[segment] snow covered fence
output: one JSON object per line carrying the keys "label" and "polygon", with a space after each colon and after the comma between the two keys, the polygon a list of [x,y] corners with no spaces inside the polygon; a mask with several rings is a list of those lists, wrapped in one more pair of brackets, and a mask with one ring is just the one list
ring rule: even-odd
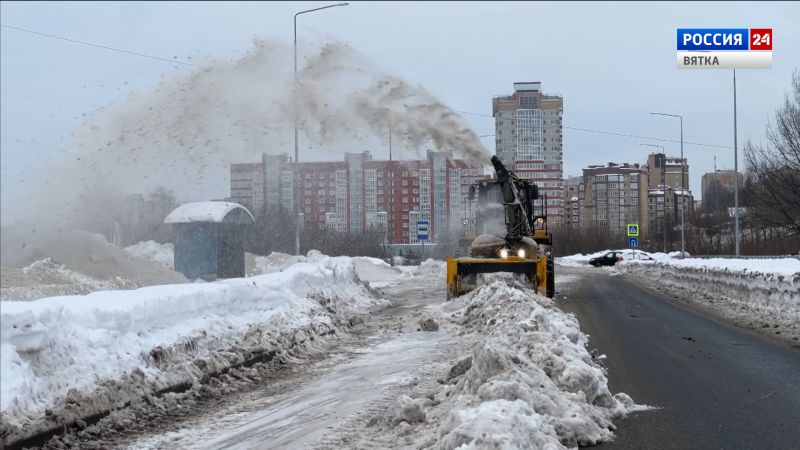
{"label": "snow covered fence", "polygon": [[334,332],[338,325],[347,324],[353,315],[364,313],[387,302],[375,298],[357,278],[352,258],[332,258],[311,252],[304,263],[291,266],[280,272],[248,278],[208,283],[156,286],[127,291],[96,292],[83,296],[54,297],[28,302],[0,302],[0,371],[0,411],[3,417],[0,435],[9,443],[70,423],[84,417],[117,408],[134,399],[150,396],[178,385],[188,385],[259,355],[280,356],[309,344],[315,337]]}
{"label": "snow covered fence", "polygon": [[737,310],[753,312],[762,317],[773,317],[777,320],[800,323],[800,260],[796,258],[764,259],[687,258],[663,260],[655,262],[635,261],[625,261],[617,265],[623,271],[678,286],[694,288],[709,294],[723,297],[733,303]]}

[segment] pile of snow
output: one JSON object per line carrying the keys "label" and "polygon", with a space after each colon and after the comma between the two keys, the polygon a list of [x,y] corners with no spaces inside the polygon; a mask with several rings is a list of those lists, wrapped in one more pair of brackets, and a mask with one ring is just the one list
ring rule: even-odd
{"label": "pile of snow", "polygon": [[[48,259],[65,266],[75,272],[97,280],[112,280],[123,279],[138,287],[160,284],[187,283],[185,276],[169,269],[160,264],[137,257],[122,249],[110,244],[102,235],[89,233],[84,231],[63,231],[50,233],[35,241],[3,243],[3,266],[21,268],[28,266],[37,261]],[[20,247],[13,251],[8,251],[12,244]]]}
{"label": "pile of snow", "polygon": [[588,336],[581,332],[576,318],[559,310],[551,300],[515,283],[513,276],[493,275],[495,281],[453,301],[447,309],[458,308],[445,317],[458,325],[462,334],[479,336],[471,354],[461,355],[442,378],[443,386],[433,393],[415,398],[400,397],[396,408],[379,421],[399,435],[406,436],[409,447],[460,448],[557,448],[596,444],[613,439],[614,420],[632,411],[644,409],[623,393],[612,395],[608,387],[605,371],[587,350]]}
{"label": "pile of snow", "polygon": [[436,280],[437,283],[441,283],[445,276],[446,270],[446,262],[444,261],[431,259],[429,258],[417,266],[396,266],[402,273],[402,277],[408,279],[416,278],[422,281],[429,280],[431,281]]}
{"label": "pile of snow", "polygon": [[619,270],[652,280],[657,279],[661,285],[675,289],[693,292],[686,297],[697,303],[704,304],[741,323],[756,328],[779,328],[782,335],[800,338],[800,259],[794,258],[766,259],[687,258],[663,260],[648,264],[637,261],[626,261],[617,265]]}
{"label": "pile of snow", "polygon": [[735,274],[758,274],[777,277],[800,278],[800,258],[767,258],[763,259],[715,258],[685,258],[683,259],[675,259],[659,260],[660,266],[679,269],[687,269],[704,272],[714,271]]}
{"label": "pile of snow", "polygon": [[126,251],[134,256],[151,261],[156,262],[174,271],[174,244],[170,243],[158,243],[151,240],[149,241],[145,241],[126,247],[125,250]]}
{"label": "pile of snow", "polygon": [[104,290],[129,289],[139,287],[135,282],[118,277],[113,279],[105,280],[96,279],[77,272],[63,264],[55,263],[50,257],[42,260],[36,261],[21,269],[9,267],[0,267],[0,300],[33,300],[46,297],[61,295],[88,294],[95,291]]}
{"label": "pile of snow", "polygon": [[[304,262],[307,260],[307,256],[297,255],[292,255],[280,252],[273,252],[266,256],[255,256],[253,267],[250,273],[254,275],[266,274],[275,272],[279,272],[295,264]],[[311,252],[317,252],[312,250]]]}
{"label": "pile of snow", "polygon": [[114,408],[131,399],[151,395],[157,390],[187,383],[196,383],[206,375],[213,374],[260,354],[278,357],[321,336],[334,332],[338,326],[349,324],[352,316],[365,313],[387,302],[376,298],[357,278],[353,258],[333,258],[315,254],[279,273],[209,283],[156,286],[127,291],[96,292],[85,296],[54,297],[30,302],[0,302],[0,371],[0,409],[10,441],[67,423],[77,418]]}

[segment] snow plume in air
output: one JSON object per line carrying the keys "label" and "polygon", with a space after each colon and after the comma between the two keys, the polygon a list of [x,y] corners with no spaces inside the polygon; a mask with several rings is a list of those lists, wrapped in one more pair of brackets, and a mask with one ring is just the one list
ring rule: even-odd
{"label": "snow plume in air", "polygon": [[229,193],[229,163],[258,162],[262,153],[294,155],[293,132],[295,103],[298,109],[301,160],[342,160],[344,152],[376,151],[385,149],[390,127],[394,138],[394,152],[397,159],[420,157],[429,149],[452,152],[453,157],[485,162],[491,157],[467,122],[426,90],[380,71],[348,46],[338,43],[325,44],[300,63],[297,98],[293,97],[292,48],[279,42],[257,40],[249,51],[236,61],[209,61],[190,73],[161,81],[148,92],[132,93],[127,99],[94,113],[73,135],[72,147],[45,171],[43,185],[31,209],[35,215],[47,214],[48,222],[70,227],[83,227],[97,230],[125,214],[122,199],[131,194],[146,194],[162,187],[174,193],[180,201],[227,197]]}
{"label": "snow plume in air", "polygon": [[[463,118],[422,87],[412,85],[398,77],[382,73],[370,65],[368,61],[348,46],[338,43],[325,45],[318,54],[309,61],[298,77],[298,106],[305,131],[318,131],[318,136],[323,139],[331,137],[338,133],[349,134],[371,131],[374,135],[383,136],[390,130],[403,141],[404,147],[420,150],[427,145],[432,145],[436,150],[452,152],[454,157],[484,164],[490,159],[491,155]],[[329,87],[350,83],[350,87],[344,96]]]}

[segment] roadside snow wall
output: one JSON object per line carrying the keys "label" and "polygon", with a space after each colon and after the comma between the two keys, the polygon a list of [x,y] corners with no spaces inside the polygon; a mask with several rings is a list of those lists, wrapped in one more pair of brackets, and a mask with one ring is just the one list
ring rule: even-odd
{"label": "roadside snow wall", "polygon": [[722,298],[733,312],[788,324],[800,324],[800,260],[795,258],[773,259],[733,259],[715,258],[709,259],[690,258],[668,260],[656,262],[626,261],[617,265],[618,269],[635,275],[639,275],[680,288],[692,288],[717,298]]}
{"label": "roadside snow wall", "polygon": [[346,326],[351,318],[387,303],[374,297],[357,279],[352,258],[328,258],[314,251],[304,263],[292,265],[281,272],[247,278],[208,283],[155,286],[126,291],[101,291],[82,296],[53,297],[29,302],[0,302],[1,381],[0,405],[3,421],[0,434],[8,444],[75,421],[81,418],[115,409],[136,398],[149,397],[178,386],[191,386],[202,379],[254,359],[271,360],[299,351],[317,336],[334,333],[337,327]]}

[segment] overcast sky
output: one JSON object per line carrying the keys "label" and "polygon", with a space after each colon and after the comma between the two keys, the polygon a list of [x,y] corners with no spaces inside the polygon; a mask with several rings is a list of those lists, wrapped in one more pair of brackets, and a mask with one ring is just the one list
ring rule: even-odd
{"label": "overcast sky", "polygon": [[[491,96],[511,93],[514,81],[541,81],[544,92],[564,95],[564,125],[667,139],[679,139],[678,120],[648,115],[651,110],[684,115],[686,140],[732,147],[722,148],[687,145],[692,189],[699,198],[701,174],[712,169],[715,154],[718,168],[733,168],[732,71],[678,70],[675,66],[675,29],[681,27],[774,28],[773,69],[738,72],[739,142],[764,142],[764,129],[789,88],[792,71],[800,65],[800,7],[797,3],[736,2],[722,3],[605,4],[601,3],[391,3],[351,2],[350,6],[300,16],[298,31],[301,39],[333,37],[354,47],[384,71],[422,85],[456,110],[491,115]],[[192,68],[30,34],[3,27],[0,32],[2,64],[2,202],[20,195],[20,174],[58,152],[68,151],[70,134],[80,124],[82,115],[124,98],[132,92],[149,90],[161,79]],[[291,41],[293,12],[328,4],[316,2],[224,3],[74,3],[2,3],[2,24],[181,61],[194,57],[235,58],[249,49],[255,36]],[[564,129],[565,175],[577,174],[588,164],[615,162],[644,162],[651,149],[638,144],[659,142]],[[480,136],[494,133],[492,118],[465,116]],[[669,154],[679,154],[679,144],[664,143]],[[494,151],[494,137],[486,137],[483,142]],[[385,157],[384,149],[372,149],[377,158]],[[221,186],[220,195],[227,195],[227,186]]]}

